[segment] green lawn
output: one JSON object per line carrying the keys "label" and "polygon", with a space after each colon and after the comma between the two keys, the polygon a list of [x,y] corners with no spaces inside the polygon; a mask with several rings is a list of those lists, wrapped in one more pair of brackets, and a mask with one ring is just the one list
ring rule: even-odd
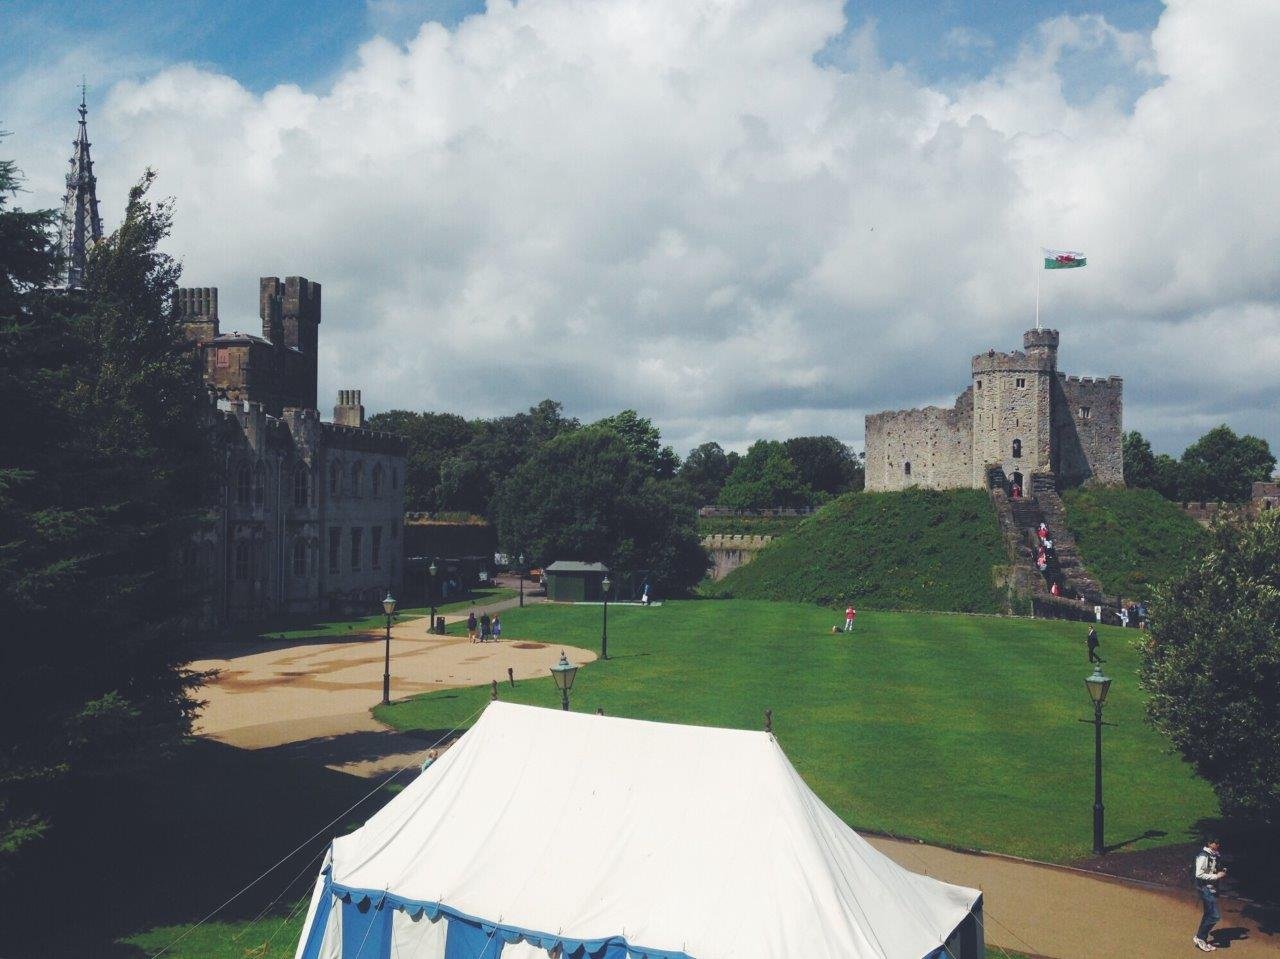
{"label": "green lawn", "polygon": [[994,585],[993,568],[1007,568],[1008,560],[989,495],[983,490],[925,490],[914,488],[902,492],[845,494],[828,504],[763,549],[754,561],[735,570],[721,581],[703,586],[706,595],[727,598],[782,600],[834,605],[852,602],[860,609],[919,609],[973,612],[1000,612],[1005,598]]}
{"label": "green lawn", "polygon": [[1067,491],[1063,496],[1068,525],[1076,536],[1081,554],[1087,566],[1099,580],[1108,594],[1120,594],[1129,599],[1145,599],[1150,597],[1154,586],[1187,568],[1209,546],[1209,532],[1192,519],[1177,505],[1150,489],[1084,488]]}
{"label": "green lawn", "polygon": [[[1092,714],[1083,682],[1088,671],[1081,624],[983,616],[861,612],[852,638],[830,634],[841,613],[809,605],[744,601],[684,601],[652,609],[616,606],[609,614],[610,661],[590,664],[577,675],[573,708],[655,720],[760,729],[765,708],[773,708],[777,736],[791,760],[824,801],[856,828],[1064,863],[1091,852],[1092,729],[1076,720]],[[1132,633],[1103,627],[1101,648],[1114,683],[1105,718],[1118,726],[1105,731],[1107,838],[1132,850],[1188,841],[1197,820],[1218,814],[1213,794],[1143,721]],[[504,614],[504,637],[598,647],[601,613],[599,606],[536,606]],[[378,717],[401,728],[448,729],[470,715],[490,694],[485,688],[441,692],[376,710]],[[558,701],[550,678],[501,687],[501,697],[551,707]]]}

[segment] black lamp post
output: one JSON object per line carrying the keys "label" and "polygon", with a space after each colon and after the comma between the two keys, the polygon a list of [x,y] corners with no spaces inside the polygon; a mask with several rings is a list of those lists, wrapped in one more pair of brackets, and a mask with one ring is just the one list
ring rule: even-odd
{"label": "black lamp post", "polygon": [[386,618],[385,649],[382,704],[389,705],[390,679],[389,667],[390,657],[391,625],[396,605],[396,601],[389,592],[382,603]]}
{"label": "black lamp post", "polygon": [[1102,712],[1112,680],[1102,674],[1099,665],[1095,665],[1093,674],[1084,680],[1094,706],[1094,717],[1091,721],[1095,728],[1095,780],[1093,814],[1093,851],[1095,855],[1103,855],[1105,851],[1103,837],[1104,809],[1102,799],[1102,725],[1111,725],[1102,721]]}
{"label": "black lamp post", "polygon": [[520,608],[524,608],[524,588],[525,566],[525,557],[522,552],[517,559],[519,570],[519,604]]}
{"label": "black lamp post", "polygon": [[569,662],[563,650],[559,662],[550,668],[551,673],[556,686],[560,690],[562,698],[562,707],[564,711],[569,711],[569,694],[575,678],[578,667]]}
{"label": "black lamp post", "polygon": [[601,582],[603,601],[603,613],[602,634],[601,657],[604,661],[608,659],[607,644],[607,613],[609,594],[612,585],[607,573]]}
{"label": "black lamp post", "polygon": [[437,567],[435,561],[433,560],[428,570],[429,574],[429,600],[430,606],[429,633],[436,633],[436,583]]}

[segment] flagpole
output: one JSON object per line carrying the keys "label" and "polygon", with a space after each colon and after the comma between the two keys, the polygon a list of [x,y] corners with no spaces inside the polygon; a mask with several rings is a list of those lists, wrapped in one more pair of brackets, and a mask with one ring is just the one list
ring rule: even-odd
{"label": "flagpole", "polygon": [[1040,316],[1040,293],[1041,273],[1043,264],[1037,262],[1036,277],[1036,306],[1035,310],[1036,322],[1036,328],[1038,332],[1041,329]]}

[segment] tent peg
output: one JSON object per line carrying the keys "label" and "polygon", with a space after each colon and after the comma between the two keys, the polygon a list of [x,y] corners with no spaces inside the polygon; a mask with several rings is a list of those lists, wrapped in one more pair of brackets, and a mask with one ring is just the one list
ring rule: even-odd
{"label": "tent peg", "polygon": [[515,686],[515,682],[513,672],[513,667],[508,666],[507,670],[509,683],[513,687]]}
{"label": "tent peg", "polygon": [[601,716],[605,715],[605,713],[603,707],[597,707],[596,713]]}
{"label": "tent peg", "polygon": [[773,716],[771,708],[764,711],[765,721],[765,732],[771,734],[773,731]]}
{"label": "tent peg", "polygon": [[496,679],[492,680],[491,701],[498,701],[498,688]]}

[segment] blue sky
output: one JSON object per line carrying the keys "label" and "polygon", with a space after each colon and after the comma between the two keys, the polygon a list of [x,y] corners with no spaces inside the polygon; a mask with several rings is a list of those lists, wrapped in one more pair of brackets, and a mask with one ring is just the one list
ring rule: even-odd
{"label": "blue sky", "polygon": [[[188,60],[220,69],[257,93],[284,81],[308,88],[325,83],[349,62],[358,43],[376,34],[403,42],[427,19],[450,26],[484,9],[483,0],[209,0],[83,2],[74,0],[5,0],[0,5],[0,61],[15,70],[53,38],[82,40],[95,35],[138,56],[142,63]],[[1101,14],[1117,29],[1151,31],[1164,5],[1158,0],[980,0],[849,0],[844,7],[851,31],[874,21],[880,54],[884,60],[905,65],[928,82],[946,82],[983,75],[997,63],[1010,57],[1040,22],[1058,15]],[[1080,78],[1092,82],[1097,73],[1088,62],[1081,63]]]}

